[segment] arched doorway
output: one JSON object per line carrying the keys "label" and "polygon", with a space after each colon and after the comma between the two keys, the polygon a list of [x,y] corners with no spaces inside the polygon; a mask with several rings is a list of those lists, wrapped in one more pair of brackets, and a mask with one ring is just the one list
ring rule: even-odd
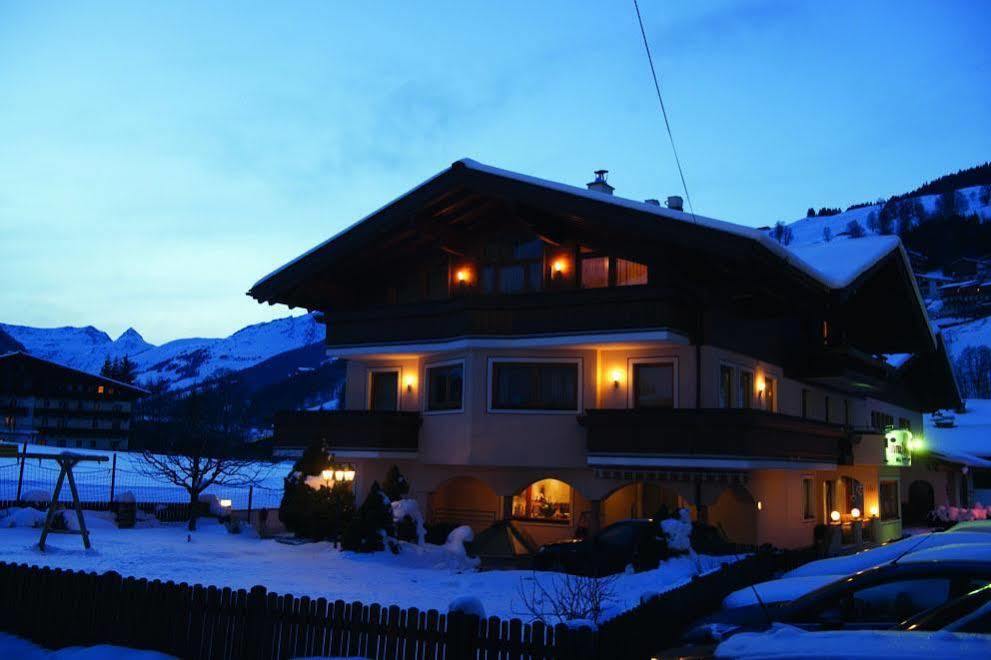
{"label": "arched doorway", "polygon": [[659,483],[646,481],[628,483],[613,491],[603,499],[601,508],[602,514],[601,526],[605,526],[624,519],[654,517],[672,514],[680,507],[691,508],[688,503],[678,492]]}
{"label": "arched doorway", "polygon": [[489,527],[499,519],[500,498],[486,483],[474,477],[458,476],[443,482],[429,497],[430,520],[435,523],[447,523],[457,525],[468,525],[477,533]]}
{"label": "arched doorway", "polygon": [[924,524],[928,519],[929,514],[935,507],[934,489],[929,482],[921,480],[917,480],[910,483],[908,494],[908,502],[904,512],[904,519],[907,524]]}
{"label": "arched doorway", "polygon": [[708,507],[708,523],[719,529],[729,542],[746,545],[755,545],[757,537],[757,518],[758,512],[755,500],[747,489],[741,485],[734,485],[726,487],[713,504]]}
{"label": "arched doorway", "polygon": [[588,527],[591,508],[590,502],[568,483],[557,478],[545,478],[530,483],[511,497],[509,517],[539,545],[550,542],[574,537],[579,527]]}

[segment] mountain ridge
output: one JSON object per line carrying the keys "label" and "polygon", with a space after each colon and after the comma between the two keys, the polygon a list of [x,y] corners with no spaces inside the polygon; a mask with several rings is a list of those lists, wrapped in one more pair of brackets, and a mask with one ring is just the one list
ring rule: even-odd
{"label": "mountain ridge", "polygon": [[22,350],[43,358],[85,371],[98,374],[105,360],[127,356],[136,366],[136,381],[143,385],[158,383],[169,389],[182,389],[228,372],[236,372],[252,367],[280,354],[322,342],[324,338],[323,328],[314,314],[297,315],[249,325],[223,338],[180,338],[157,346],[148,342],[133,328],[127,328],[116,340],[94,326],[45,328],[0,323],[0,349],[6,336]]}

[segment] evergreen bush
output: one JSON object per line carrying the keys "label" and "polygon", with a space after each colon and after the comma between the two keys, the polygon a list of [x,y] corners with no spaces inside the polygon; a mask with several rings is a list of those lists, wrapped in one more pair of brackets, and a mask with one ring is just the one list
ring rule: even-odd
{"label": "evergreen bush", "polygon": [[[345,527],[341,539],[341,547],[346,550],[361,552],[372,552],[384,550],[386,538],[395,534],[392,512],[389,500],[376,480],[372,486],[366,499],[358,510],[352,521]],[[394,552],[398,552],[398,545],[390,544],[390,548]]]}
{"label": "evergreen bush", "polygon": [[349,484],[337,482],[332,489],[323,484],[314,489],[307,481],[307,477],[319,477],[322,471],[329,468],[331,460],[325,445],[315,444],[310,446],[296,462],[291,473],[286,477],[284,493],[279,510],[279,518],[289,531],[299,537],[317,540],[336,540],[354,517],[354,495]]}

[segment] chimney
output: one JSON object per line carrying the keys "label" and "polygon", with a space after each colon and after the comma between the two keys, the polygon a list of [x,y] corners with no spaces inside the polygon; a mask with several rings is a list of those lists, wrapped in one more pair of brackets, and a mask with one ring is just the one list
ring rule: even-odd
{"label": "chimney", "polygon": [[675,195],[667,198],[666,204],[668,208],[673,210],[680,211],[684,211],[683,204],[683,197]]}
{"label": "chimney", "polygon": [[660,203],[659,200],[652,198],[644,200],[645,205],[646,204],[660,207]]}
{"label": "chimney", "polygon": [[606,182],[608,171],[609,170],[601,169],[595,171],[595,180],[587,184],[587,189],[612,195],[614,188]]}

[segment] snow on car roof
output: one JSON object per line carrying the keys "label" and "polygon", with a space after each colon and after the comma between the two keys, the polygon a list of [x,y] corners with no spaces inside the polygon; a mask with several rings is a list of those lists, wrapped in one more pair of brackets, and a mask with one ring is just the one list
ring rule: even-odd
{"label": "snow on car roof", "polygon": [[916,552],[912,552],[900,559],[898,563],[914,563],[932,561],[986,561],[991,562],[991,542],[987,543],[972,543],[950,544],[937,547],[923,549]]}
{"label": "snow on car roof", "polygon": [[770,630],[760,633],[741,633],[733,636],[718,646],[715,652],[715,657],[752,658],[792,658],[806,656],[824,658],[928,658],[951,657],[991,657],[991,635],[945,632],[947,631],[919,632],[880,630],[854,630],[809,632],[787,624],[774,624]]}

